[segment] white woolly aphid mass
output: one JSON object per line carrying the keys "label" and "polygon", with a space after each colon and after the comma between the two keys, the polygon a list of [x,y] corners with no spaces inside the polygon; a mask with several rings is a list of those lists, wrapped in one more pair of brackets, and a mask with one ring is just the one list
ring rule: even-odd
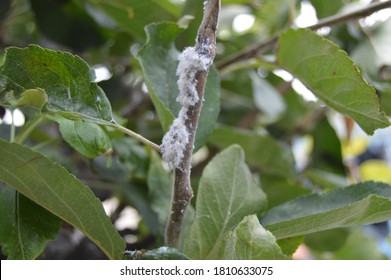
{"label": "white woolly aphid mass", "polygon": [[189,142],[189,132],[186,127],[185,122],[187,118],[187,113],[190,106],[196,105],[199,100],[197,89],[197,81],[196,76],[198,71],[207,71],[207,70],[214,60],[209,56],[205,55],[206,51],[210,46],[203,45],[197,52],[195,47],[187,47],[178,57],[179,62],[176,73],[178,77],[178,83],[179,93],[176,101],[183,105],[177,117],[173,122],[168,131],[163,138],[161,148],[163,160],[167,162],[171,169],[179,168],[183,159],[185,150]]}
{"label": "white woolly aphid mass", "polygon": [[184,122],[184,118],[176,118],[173,122],[168,131],[163,138],[161,147],[162,157],[164,161],[168,163],[171,169],[175,168],[179,168],[181,162],[184,156],[184,152],[189,141],[189,135]]}
{"label": "white woolly aphid mass", "polygon": [[197,52],[194,47],[187,47],[179,56],[179,62],[176,73],[179,77],[178,82],[179,94],[176,100],[183,106],[194,106],[199,100],[198,94],[196,89],[197,83],[196,76],[197,72],[202,71],[206,71],[212,62],[210,58]]}

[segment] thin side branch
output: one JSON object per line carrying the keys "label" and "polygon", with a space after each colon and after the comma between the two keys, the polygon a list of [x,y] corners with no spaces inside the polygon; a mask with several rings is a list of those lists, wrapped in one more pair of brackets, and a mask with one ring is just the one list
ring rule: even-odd
{"label": "thin side branch", "polygon": [[[197,33],[196,43],[195,48],[190,50],[191,56],[189,62],[200,60],[198,65],[187,65],[186,62],[179,62],[185,64],[183,71],[189,71],[182,79],[191,78],[193,80],[188,82],[195,85],[196,96],[192,96],[192,88],[186,88],[187,92],[181,92],[177,100],[183,105],[179,118],[175,125],[180,128],[180,132],[176,131],[168,132],[169,141],[163,140],[162,148],[163,158],[165,158],[165,152],[171,148],[164,145],[169,145],[176,139],[181,139],[185,147],[178,162],[178,158],[173,159],[175,170],[174,192],[170,216],[167,224],[165,241],[167,246],[179,248],[180,243],[180,239],[185,211],[193,196],[190,180],[191,166],[191,161],[197,127],[204,97],[204,93],[209,67],[212,63],[216,53],[216,32],[220,7],[220,0],[208,0],[204,8],[204,14],[203,19]],[[181,86],[186,83],[182,81],[180,76],[178,84],[181,90]],[[181,125],[181,119],[184,123],[184,129]],[[185,55],[180,59],[187,59]],[[180,142],[179,147],[183,146]]]}
{"label": "thin side branch", "polygon": [[[368,16],[376,12],[387,8],[391,8],[391,0],[383,2],[374,2],[363,8],[347,13],[328,17],[321,20],[317,23],[313,25],[306,27],[311,30],[316,30],[328,26],[332,26],[345,23],[349,21],[354,20]],[[232,56],[217,63],[216,66],[220,70],[234,63],[257,56],[266,51],[276,46],[280,33],[279,32],[268,39],[262,42],[258,43],[251,47],[235,54]]]}

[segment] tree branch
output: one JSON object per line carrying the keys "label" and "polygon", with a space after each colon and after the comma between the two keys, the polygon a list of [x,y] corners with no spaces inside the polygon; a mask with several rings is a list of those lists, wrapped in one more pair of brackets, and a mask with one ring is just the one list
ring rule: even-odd
{"label": "tree branch", "polygon": [[[391,0],[383,2],[374,2],[365,7],[348,13],[332,16],[319,20],[316,24],[306,27],[311,30],[316,30],[328,26],[332,26],[344,23],[353,20],[365,17],[383,9],[390,8],[391,6]],[[235,54],[228,58],[223,60],[216,63],[217,68],[220,70],[236,62],[250,58],[259,55],[275,46],[278,40],[281,31],[268,39],[262,42],[258,43],[251,47]]]}
{"label": "tree branch", "polygon": [[[166,156],[175,168],[174,192],[169,220],[167,224],[165,241],[167,246],[179,248],[180,238],[185,211],[193,196],[190,180],[191,166],[191,161],[197,127],[202,104],[209,67],[212,63],[216,53],[216,32],[220,7],[220,0],[208,0],[205,5],[203,19],[197,33],[196,44],[194,48],[185,49],[181,58],[177,73],[180,77],[178,83],[180,90],[180,94],[177,99],[183,106],[180,114],[171,127],[166,140],[163,137],[163,143],[161,149],[165,159],[165,152],[170,153],[172,148],[170,145],[179,139],[185,143],[183,152],[173,149],[175,159],[170,155]],[[196,96],[192,96],[193,92],[192,85],[194,85]],[[179,152],[181,154],[180,158],[177,158]],[[190,54],[186,57],[185,52]],[[185,129],[182,126],[182,121],[184,124]],[[179,143],[180,148],[183,143]]]}

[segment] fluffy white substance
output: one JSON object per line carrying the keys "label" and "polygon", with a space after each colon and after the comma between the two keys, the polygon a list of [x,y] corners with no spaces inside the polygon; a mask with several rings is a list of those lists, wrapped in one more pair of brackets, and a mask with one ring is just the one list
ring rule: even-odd
{"label": "fluffy white substance", "polygon": [[199,99],[196,87],[197,83],[196,76],[197,72],[202,71],[206,71],[212,62],[211,58],[196,51],[194,47],[188,47],[180,54],[178,67],[176,72],[179,77],[178,80],[179,96],[178,94],[177,101],[183,106],[194,106],[199,100]]}
{"label": "fluffy white substance", "polygon": [[183,159],[185,150],[189,142],[189,132],[186,127],[185,122],[187,119],[187,113],[190,106],[194,106],[199,100],[197,89],[196,73],[200,71],[206,71],[213,62],[213,59],[208,54],[208,50],[211,45],[207,43],[202,45],[198,51],[193,47],[186,48],[179,56],[179,62],[177,70],[179,94],[177,100],[182,106],[178,116],[173,122],[168,131],[163,138],[161,148],[163,160],[167,162],[171,169],[179,168]]}
{"label": "fluffy white substance", "polygon": [[186,112],[181,112],[185,109],[182,109],[178,117],[174,121],[170,127],[169,131],[164,135],[162,142],[161,149],[163,160],[167,162],[171,169],[179,168],[181,163],[184,156],[184,152],[189,141],[189,134],[186,128],[185,123],[185,118]]}

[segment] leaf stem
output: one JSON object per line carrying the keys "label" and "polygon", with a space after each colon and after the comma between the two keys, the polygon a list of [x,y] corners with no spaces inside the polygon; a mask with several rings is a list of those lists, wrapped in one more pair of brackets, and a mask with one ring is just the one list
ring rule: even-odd
{"label": "leaf stem", "polygon": [[[191,161],[197,127],[203,99],[208,70],[198,70],[194,78],[196,85],[196,89],[198,96],[198,102],[187,108],[185,125],[189,136],[189,140],[184,151],[184,155],[179,167],[175,169],[174,191],[170,215],[167,223],[165,241],[167,246],[180,248],[180,239],[185,211],[193,196],[190,180],[191,165]],[[220,7],[220,0],[208,0],[204,8],[204,14],[203,19],[198,30],[195,48],[196,52],[213,60],[216,54],[216,32]]]}
{"label": "leaf stem", "polygon": [[155,143],[151,141],[131,130],[116,123],[107,123],[106,125],[114,128],[132,137],[149,147],[152,148],[157,151],[160,152],[160,146]]}
{"label": "leaf stem", "polygon": [[25,140],[31,133],[31,132],[41,124],[42,124],[45,119],[45,116],[43,115],[39,115],[39,117],[38,117],[33,120],[19,133],[18,134],[15,139],[15,142],[19,144],[22,144]]}
{"label": "leaf stem", "polygon": [[[363,8],[347,13],[336,15],[331,16],[320,20],[316,24],[306,27],[311,30],[316,30],[328,26],[332,26],[344,23],[353,20],[365,17],[383,9],[390,8],[391,6],[391,0],[381,2],[374,2]],[[225,68],[230,65],[240,61],[254,57],[276,46],[279,36],[281,32],[279,32],[264,41],[258,43],[231,56],[216,63],[217,68],[221,70]]]}

